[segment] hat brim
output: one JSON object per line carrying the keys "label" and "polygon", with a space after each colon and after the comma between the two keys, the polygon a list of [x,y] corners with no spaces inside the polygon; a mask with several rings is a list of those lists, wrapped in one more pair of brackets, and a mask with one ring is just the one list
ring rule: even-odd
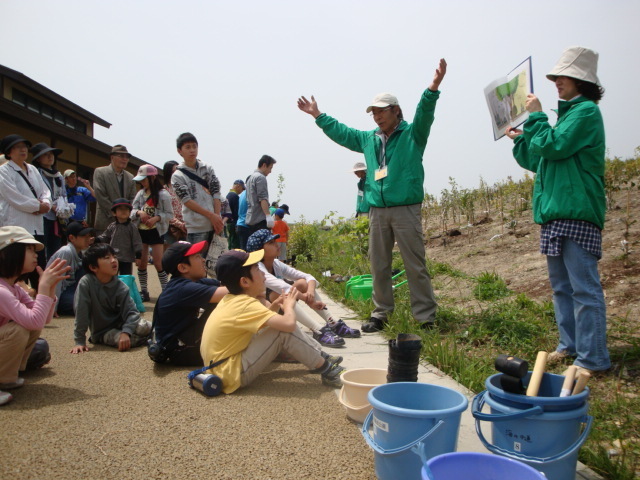
{"label": "hat brim", "polygon": [[19,240],[18,240],[14,243],[18,243],[30,245],[35,245],[35,250],[38,251],[42,251],[44,248],[44,244],[32,238],[27,238]]}
{"label": "hat brim", "polygon": [[8,145],[2,153],[6,155],[7,154],[8,154],[13,147],[17,144],[22,142],[26,144],[27,148],[31,148],[32,144],[31,142],[25,139],[21,138],[14,141]]}
{"label": "hat brim", "polygon": [[89,235],[95,232],[95,230],[94,229],[90,227],[86,227],[78,232],[75,236],[82,236]]}
{"label": "hat brim", "polygon": [[47,148],[42,150],[32,157],[32,161],[38,159],[38,158],[46,153],[51,152],[57,157],[59,155],[63,152],[63,150],[57,148],[49,147]]}
{"label": "hat brim", "polygon": [[136,182],[139,182],[148,177],[148,175],[140,175],[135,177],[132,179]]}
{"label": "hat brim", "polygon": [[119,204],[112,205],[111,210],[113,212],[115,212],[116,209],[121,206],[124,206],[130,209],[131,210],[133,209],[132,205],[129,203],[117,203]]}
{"label": "hat brim", "polygon": [[184,257],[190,256],[202,252],[206,247],[208,242],[206,241],[202,241],[194,244],[184,253]]}
{"label": "hat brim", "polygon": [[249,256],[243,265],[244,266],[250,266],[258,263],[263,259],[264,255],[264,249],[262,249],[252,252],[249,253]]}
{"label": "hat brim", "polygon": [[377,102],[367,107],[366,112],[367,113],[371,113],[372,109],[375,108],[385,108],[389,106],[394,106],[397,104],[393,104],[385,102]]}

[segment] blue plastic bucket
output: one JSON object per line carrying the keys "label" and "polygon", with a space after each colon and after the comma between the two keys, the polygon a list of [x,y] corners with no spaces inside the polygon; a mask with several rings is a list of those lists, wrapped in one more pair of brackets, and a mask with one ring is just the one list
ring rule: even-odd
{"label": "blue plastic bucket", "polygon": [[[423,383],[405,382],[379,385],[368,392],[368,399],[373,408],[362,425],[362,433],[369,446],[375,451],[375,474],[381,480],[403,480],[420,479],[422,466],[421,454],[427,459],[444,453],[455,452],[457,444],[461,415],[468,405],[468,399],[460,393],[445,387]],[[368,431],[373,424],[373,437]]]}
{"label": "blue plastic bucket", "polygon": [[545,480],[544,475],[526,464],[504,457],[485,453],[465,452],[455,452],[437,456],[428,460],[422,471],[422,480],[496,480],[500,479],[527,480]]}
{"label": "blue plastic bucket", "polygon": [[[488,388],[473,399],[472,413],[476,421],[476,431],[481,441],[491,452],[524,462],[544,474],[549,480],[574,480],[575,476],[579,449],[586,439],[592,426],[593,418],[587,415],[589,389],[575,396],[558,397],[565,377],[545,372],[538,397],[530,397],[504,392],[500,387],[499,374],[488,378],[484,386]],[[492,422],[492,443],[488,441],[482,432],[481,421]],[[490,413],[481,413],[485,402],[490,408]]]}

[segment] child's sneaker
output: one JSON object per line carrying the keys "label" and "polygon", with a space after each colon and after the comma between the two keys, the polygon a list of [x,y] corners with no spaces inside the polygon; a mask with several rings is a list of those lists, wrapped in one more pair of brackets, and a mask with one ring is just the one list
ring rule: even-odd
{"label": "child's sneaker", "polygon": [[322,382],[324,385],[329,386],[335,388],[342,388],[342,382],[340,378],[341,373],[347,370],[337,364],[331,364],[329,368],[325,373],[321,374]]}
{"label": "child's sneaker", "polygon": [[313,332],[313,338],[317,341],[323,346],[327,347],[336,348],[341,347],[345,345],[345,341],[340,337],[334,333],[329,325],[326,325],[317,332]]}
{"label": "child's sneaker", "polygon": [[13,398],[13,396],[9,393],[0,391],[0,405],[3,405],[9,403]]}
{"label": "child's sneaker", "polygon": [[331,327],[334,333],[343,338],[359,338],[361,335],[360,330],[351,328],[342,320],[340,319]]}
{"label": "child's sneaker", "polygon": [[331,355],[325,352],[321,351],[321,356],[330,363],[333,364],[339,364],[343,361],[343,357],[341,356],[337,356]]}

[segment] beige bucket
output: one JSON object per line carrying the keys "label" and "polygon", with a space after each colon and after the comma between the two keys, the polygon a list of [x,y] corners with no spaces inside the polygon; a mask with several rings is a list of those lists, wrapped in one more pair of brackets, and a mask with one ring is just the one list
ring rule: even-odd
{"label": "beige bucket", "polygon": [[342,373],[341,378],[343,385],[340,393],[339,400],[346,409],[348,417],[358,423],[363,423],[367,415],[372,408],[368,400],[368,392],[373,388],[379,385],[387,383],[386,377],[387,373],[387,369],[380,369],[366,368],[348,370]]}

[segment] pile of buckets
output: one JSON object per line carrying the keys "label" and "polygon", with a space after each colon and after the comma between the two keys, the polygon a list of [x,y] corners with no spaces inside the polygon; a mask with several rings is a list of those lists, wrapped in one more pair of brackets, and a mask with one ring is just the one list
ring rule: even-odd
{"label": "pile of buckets", "polygon": [[[421,345],[419,336],[402,336],[389,342],[389,369],[358,369],[343,373],[343,388],[340,397],[349,417],[362,425],[361,432],[366,442],[374,451],[376,477],[382,480],[410,479],[441,480],[487,480],[512,478],[520,480],[574,480],[579,449],[587,438],[593,419],[587,415],[589,390],[566,397],[559,396],[564,376],[544,373],[538,395],[534,397],[506,392],[501,388],[500,373],[486,379],[486,389],[473,399],[472,410],[479,439],[491,453],[456,452],[461,416],[468,406],[468,399],[457,391],[441,386],[417,382],[417,369]],[[483,421],[490,423],[492,442],[488,440],[482,430]],[[526,385],[531,377],[530,372],[523,380]],[[482,412],[485,405],[489,405],[489,413]],[[415,365],[408,363],[415,357]]]}

